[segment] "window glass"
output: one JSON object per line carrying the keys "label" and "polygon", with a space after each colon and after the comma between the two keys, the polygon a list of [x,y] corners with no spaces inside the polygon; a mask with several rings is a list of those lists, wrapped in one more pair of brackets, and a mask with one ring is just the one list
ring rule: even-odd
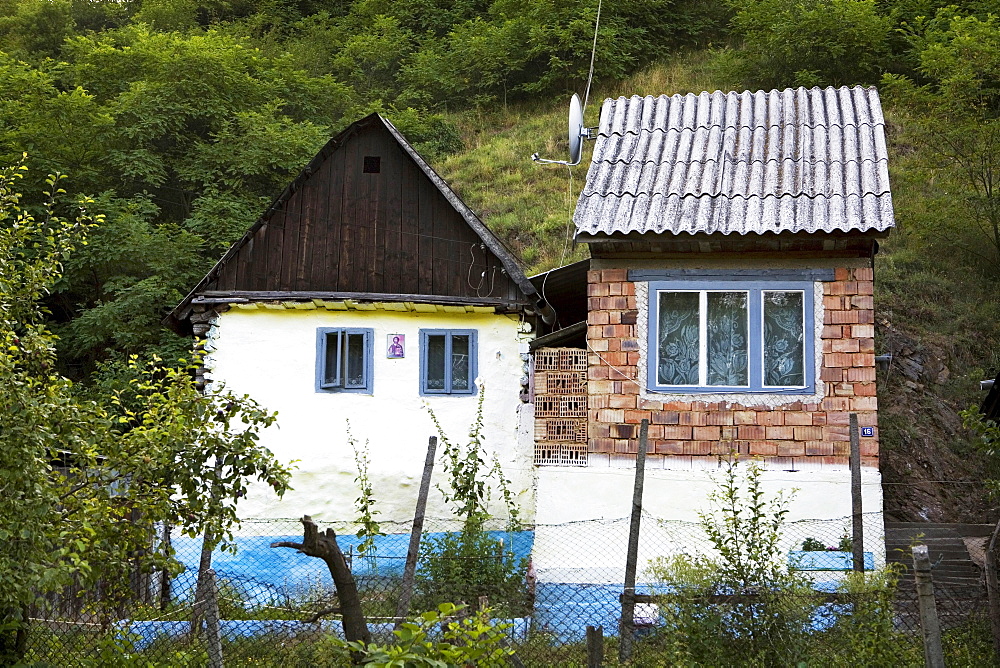
{"label": "window glass", "polygon": [[731,292],[708,292],[706,325],[707,333],[707,384],[715,386],[748,386],[748,343],[747,330],[748,308],[747,293],[743,291]]}
{"label": "window glass", "polygon": [[659,361],[657,371],[658,384],[669,385],[697,385],[699,381],[700,328],[699,323],[699,292],[660,292],[659,297]]}
{"label": "window glass", "polygon": [[452,391],[463,391],[468,390],[470,381],[469,366],[470,352],[469,335],[453,335],[451,338],[452,348],[451,352],[452,380]]}
{"label": "window glass", "polygon": [[445,368],[446,346],[446,337],[442,335],[428,335],[425,342],[426,352],[425,385],[427,390],[444,390],[446,386]]}
{"label": "window glass", "polygon": [[339,385],[340,373],[340,356],[338,353],[339,349],[340,335],[340,331],[330,332],[325,334],[326,346],[326,353],[324,359],[323,387],[334,387]]}
{"label": "window glass", "polygon": [[365,387],[365,382],[364,375],[365,367],[364,360],[365,356],[364,335],[359,333],[350,333],[346,335],[347,342],[346,359],[346,386],[352,388]]}
{"label": "window glass", "polygon": [[799,291],[763,291],[763,340],[764,386],[800,386],[805,384],[803,309],[804,294]]}

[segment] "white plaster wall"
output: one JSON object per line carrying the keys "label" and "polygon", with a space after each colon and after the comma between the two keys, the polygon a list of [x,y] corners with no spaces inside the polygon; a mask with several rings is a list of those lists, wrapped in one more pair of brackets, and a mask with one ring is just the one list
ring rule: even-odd
{"label": "white plaster wall", "polygon": [[[539,581],[617,583],[623,581],[635,471],[633,463],[632,468],[609,466],[591,468],[539,467],[537,473],[537,524],[532,559]],[[704,553],[711,549],[699,524],[699,513],[709,510],[708,497],[721,473],[717,466],[659,469],[652,463],[645,472],[639,564],[640,574],[652,557]],[[851,502],[849,470],[845,467],[791,471],[764,469],[761,480],[768,500],[782,490],[793,494],[781,551],[798,550],[807,535],[833,543],[842,532],[850,533]],[[862,472],[862,493],[865,516],[865,550],[874,553],[876,567],[884,565],[884,534],[881,522],[882,500],[880,472],[867,466]]]}
{"label": "white plaster wall", "polygon": [[[248,394],[266,408],[278,412],[277,424],[263,432],[262,441],[283,463],[294,462],[293,489],[280,500],[264,485],[253,485],[239,507],[242,518],[296,518],[306,514],[325,521],[349,521],[357,516],[353,503],[358,494],[354,453],[347,441],[347,420],[356,441],[369,441],[370,475],[382,520],[411,523],[429,436],[437,434],[426,407],[432,408],[450,440],[463,444],[476,415],[478,396],[419,396],[419,329],[477,329],[478,347],[478,375],[485,389],[484,418],[486,451],[497,453],[521,505],[524,518],[531,520],[533,510],[531,493],[532,451],[519,436],[520,392],[523,370],[518,317],[494,314],[303,310],[230,310],[220,315],[209,339],[208,378],[239,394]],[[374,329],[373,394],[315,392],[316,329],[320,327],[362,327]],[[388,334],[405,334],[406,358],[385,358]],[[433,486],[428,505],[428,518],[452,517],[439,492]],[[433,481],[440,484],[445,479],[438,463]]]}

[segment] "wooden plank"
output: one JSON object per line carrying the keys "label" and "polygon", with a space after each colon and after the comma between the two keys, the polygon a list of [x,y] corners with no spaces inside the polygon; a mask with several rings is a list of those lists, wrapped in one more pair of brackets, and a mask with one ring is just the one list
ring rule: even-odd
{"label": "wooden plank", "polygon": [[358,161],[358,147],[357,134],[348,139],[341,151],[343,155],[343,170],[344,180],[341,233],[339,287],[356,290],[362,284],[356,280],[359,264],[358,250],[356,246],[359,240],[358,233],[358,182],[359,170],[355,169]]}
{"label": "wooden plank", "polygon": [[328,236],[325,249],[324,270],[325,277],[322,285],[324,289],[343,289],[340,278],[340,266],[342,258],[342,229],[344,222],[344,203],[345,155],[343,149],[339,149],[328,158],[330,173],[330,185],[328,193],[327,213],[329,218],[328,227]]}
{"label": "wooden plank", "polygon": [[400,192],[400,243],[401,247],[400,268],[400,286],[397,290],[405,290],[407,286],[417,286],[420,279],[419,275],[420,213],[419,184],[423,178],[422,174],[409,157],[397,146],[396,153],[399,162],[401,191]]}
{"label": "wooden plank", "polygon": [[267,227],[266,237],[265,270],[262,283],[253,280],[251,284],[255,289],[259,286],[271,289],[279,288],[281,280],[281,264],[284,239],[284,232],[286,215],[283,209],[272,215]]}
{"label": "wooden plank", "polygon": [[327,285],[326,262],[327,252],[330,242],[329,192],[331,185],[330,181],[331,177],[330,160],[326,159],[320,166],[312,177],[315,201],[312,228],[313,226],[313,241],[308,251],[308,258],[304,282],[299,285],[299,289],[314,289]]}
{"label": "wooden plank", "polygon": [[382,217],[385,227],[385,234],[383,264],[383,280],[381,288],[383,292],[399,291],[405,289],[401,277],[401,270],[403,246],[401,235],[403,221],[402,202],[402,153],[394,139],[386,134],[382,151]]}
{"label": "wooden plank", "polygon": [[[377,173],[366,173],[362,175],[367,185],[367,208],[369,236],[369,243],[366,249],[368,255],[367,290],[373,292],[384,292],[386,237],[386,203],[384,199],[384,175],[381,171]],[[389,136],[380,130],[376,132],[371,132],[366,135],[366,148],[364,156],[381,157],[380,170],[385,168],[385,141]]]}
{"label": "wooden plank", "polygon": [[231,298],[235,300],[283,301],[292,300],[310,300],[314,299],[335,300],[354,299],[360,301],[370,301],[415,302],[457,305],[509,306],[516,307],[524,303],[492,298],[471,298],[465,295],[448,295],[389,293],[376,293],[341,291],[255,291],[235,290],[231,291],[207,290],[199,292],[196,298]]}
{"label": "wooden plank", "polygon": [[434,294],[434,227],[433,222],[435,213],[434,206],[434,201],[438,196],[436,189],[427,181],[423,178],[418,178],[415,190],[418,198],[419,220],[417,244],[418,278],[416,285],[416,292],[424,294]]}
{"label": "wooden plank", "polygon": [[310,177],[304,181],[297,195],[300,205],[300,215],[299,234],[294,259],[294,270],[292,281],[288,286],[289,289],[306,289],[309,285],[310,276],[309,271],[312,247],[315,242],[315,219],[317,215],[317,206],[318,188],[314,178]]}
{"label": "wooden plank", "polygon": [[301,192],[296,192],[289,198],[284,207],[285,217],[283,241],[281,259],[281,268],[279,282],[271,287],[276,289],[291,290],[294,282],[300,236],[302,203]]}

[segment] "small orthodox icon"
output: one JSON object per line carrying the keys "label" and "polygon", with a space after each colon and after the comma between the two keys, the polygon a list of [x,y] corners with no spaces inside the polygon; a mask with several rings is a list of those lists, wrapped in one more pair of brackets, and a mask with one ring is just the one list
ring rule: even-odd
{"label": "small orthodox icon", "polygon": [[405,358],[405,335],[401,334],[388,334],[387,339],[388,343],[386,357],[389,358]]}

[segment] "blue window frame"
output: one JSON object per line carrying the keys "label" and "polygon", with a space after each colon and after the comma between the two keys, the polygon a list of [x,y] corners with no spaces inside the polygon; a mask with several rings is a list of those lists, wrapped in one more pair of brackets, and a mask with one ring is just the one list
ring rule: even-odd
{"label": "blue window frame", "polygon": [[477,331],[471,330],[421,329],[420,334],[420,393],[426,395],[470,395],[476,392],[474,380],[477,373]]}
{"label": "blue window frame", "polygon": [[647,351],[647,386],[650,391],[684,393],[750,392],[784,394],[812,394],[814,387],[814,352],[813,283],[808,281],[718,281],[675,280],[650,282]]}
{"label": "blue window frame", "polygon": [[316,392],[347,392],[371,394],[373,377],[373,330],[364,328],[317,328]]}

